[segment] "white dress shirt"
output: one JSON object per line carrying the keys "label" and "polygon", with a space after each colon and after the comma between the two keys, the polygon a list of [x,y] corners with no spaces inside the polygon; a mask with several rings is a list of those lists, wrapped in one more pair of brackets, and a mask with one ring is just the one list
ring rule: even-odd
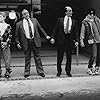
{"label": "white dress shirt", "polygon": [[[26,38],[31,39],[29,31],[29,28],[28,23],[26,19],[23,19],[23,25],[25,32]],[[31,26],[32,32],[33,38],[34,36],[34,26],[31,20],[29,19],[28,19]]]}
{"label": "white dress shirt", "polygon": [[[72,20],[70,16],[69,18],[69,24],[68,31],[72,30],[71,29],[72,24]],[[64,21],[64,31],[66,29],[66,25],[68,18],[68,16],[65,16]]]}
{"label": "white dress shirt", "polygon": [[4,23],[0,23],[0,35],[2,36],[5,32],[6,29],[8,25],[7,23],[3,22]]}

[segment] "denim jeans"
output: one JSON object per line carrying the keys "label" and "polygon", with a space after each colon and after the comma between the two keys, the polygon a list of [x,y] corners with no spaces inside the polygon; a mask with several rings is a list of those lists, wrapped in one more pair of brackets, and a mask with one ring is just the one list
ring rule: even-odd
{"label": "denim jeans", "polygon": [[2,53],[5,64],[6,69],[9,69],[10,67],[11,61],[11,57],[10,50],[9,46],[3,50],[0,49],[0,65],[1,63],[1,55]]}
{"label": "denim jeans", "polygon": [[96,66],[94,67],[98,66],[96,67],[100,67],[100,43],[93,43],[95,44],[91,44],[91,55],[89,61],[88,68],[92,68],[93,66],[94,61],[96,60]]}

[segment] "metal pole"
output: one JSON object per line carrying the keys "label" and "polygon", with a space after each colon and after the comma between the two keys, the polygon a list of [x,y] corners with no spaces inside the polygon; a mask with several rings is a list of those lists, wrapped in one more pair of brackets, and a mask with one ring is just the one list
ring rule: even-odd
{"label": "metal pole", "polygon": [[76,51],[76,63],[77,67],[79,64],[78,60],[79,54],[79,46],[77,44]]}

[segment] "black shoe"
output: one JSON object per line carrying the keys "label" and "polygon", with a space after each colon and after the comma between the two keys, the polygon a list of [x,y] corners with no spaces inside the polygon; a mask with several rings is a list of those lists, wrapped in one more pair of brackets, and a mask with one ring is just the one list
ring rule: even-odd
{"label": "black shoe", "polygon": [[29,77],[29,74],[27,74],[23,76],[26,78]]}
{"label": "black shoe", "polygon": [[57,75],[55,76],[60,77],[61,73],[57,73]]}
{"label": "black shoe", "polygon": [[68,78],[69,77],[72,77],[72,74],[71,73],[67,73]]}
{"label": "black shoe", "polygon": [[12,71],[11,69],[6,69],[5,77],[8,79],[9,78]]}
{"label": "black shoe", "polygon": [[38,74],[42,77],[45,77],[45,74],[43,73]]}
{"label": "black shoe", "polygon": [[26,71],[25,70],[24,75],[25,78],[29,77],[30,73],[30,71]]}

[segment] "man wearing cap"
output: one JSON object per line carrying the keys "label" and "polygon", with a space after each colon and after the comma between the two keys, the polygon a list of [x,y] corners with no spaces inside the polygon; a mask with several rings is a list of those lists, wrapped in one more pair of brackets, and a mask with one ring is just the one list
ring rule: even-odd
{"label": "man wearing cap", "polygon": [[[0,61],[1,59],[1,54],[2,52],[5,64],[6,71],[5,76],[7,78],[9,78],[10,74],[12,71],[10,68],[11,59],[10,48],[11,36],[12,38],[11,32],[11,28],[9,24],[5,23],[6,15],[6,13],[4,12],[0,12]],[[0,78],[2,75],[1,64],[1,60],[0,63]]]}
{"label": "man wearing cap", "polygon": [[33,52],[36,66],[37,73],[42,77],[46,77],[45,76],[44,72],[43,67],[40,56],[39,49],[41,46],[41,40],[40,36],[39,31],[40,30],[46,38],[46,39],[50,39],[50,38],[43,29],[40,25],[37,19],[35,18],[30,18],[30,16],[28,10],[24,9],[22,12],[22,15],[23,19],[21,21],[17,23],[16,27],[16,31],[15,38],[17,43],[17,47],[20,48],[22,47],[24,51],[25,57],[25,66],[24,77],[27,78],[30,74],[31,58],[31,51]]}
{"label": "man wearing cap", "polygon": [[72,12],[73,14],[72,9],[72,8],[68,6],[66,7],[65,8],[65,16],[60,18],[59,17],[56,23],[55,27],[53,31],[53,35],[51,36],[55,39],[51,39],[51,43],[53,44],[55,43],[57,50],[57,76],[60,77],[62,70],[61,66],[64,54],[64,50],[66,53],[66,59],[67,57],[66,62],[65,70],[68,77],[72,77],[71,72],[71,62],[72,48],[73,40],[74,40],[76,47],[78,44],[78,37],[79,39],[78,34],[78,28],[77,23],[72,17]]}

